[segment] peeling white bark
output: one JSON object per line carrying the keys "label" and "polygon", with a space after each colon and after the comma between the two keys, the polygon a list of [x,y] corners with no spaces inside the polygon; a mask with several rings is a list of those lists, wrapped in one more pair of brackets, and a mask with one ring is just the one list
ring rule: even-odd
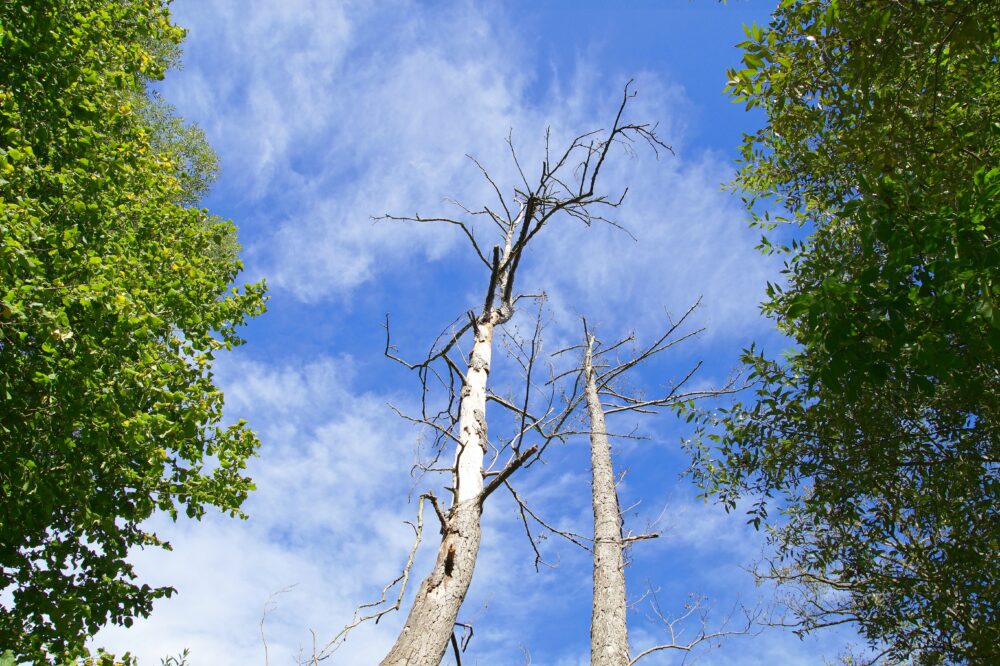
{"label": "peeling white bark", "polygon": [[478,497],[483,488],[483,464],[487,446],[486,401],[487,381],[491,363],[494,321],[492,317],[487,321],[479,324],[474,332],[475,339],[461,396],[459,425],[460,441],[456,455],[455,473],[454,478],[457,502],[461,503]]}
{"label": "peeling white bark", "polygon": [[592,495],[594,522],[594,547],[593,598],[591,632],[591,666],[627,666],[629,662],[626,617],[626,596],[621,518],[604,412],[600,400],[592,361],[593,337],[588,337],[584,364],[586,398],[591,427]]}
{"label": "peeling white bark", "polygon": [[441,544],[433,570],[419,588],[405,625],[394,646],[383,660],[380,666],[437,666],[444,656],[460,609],[471,582],[481,540],[481,523],[483,480],[483,465],[487,446],[486,391],[492,355],[493,330],[499,319],[499,313],[491,313],[475,327],[475,341],[470,357],[459,408],[459,443],[457,448],[454,477],[455,502],[446,517]]}

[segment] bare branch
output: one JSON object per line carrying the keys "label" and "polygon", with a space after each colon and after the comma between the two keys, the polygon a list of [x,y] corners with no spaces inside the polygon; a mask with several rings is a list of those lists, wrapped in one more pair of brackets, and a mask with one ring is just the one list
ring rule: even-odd
{"label": "bare branch", "polygon": [[474,234],[464,222],[450,218],[442,217],[423,217],[419,215],[407,216],[397,216],[388,214],[372,218],[377,222],[383,220],[423,223],[441,223],[450,224],[459,227],[469,241],[478,257],[487,268],[490,268],[490,263],[481,249],[476,239]]}
{"label": "bare branch", "polygon": [[630,543],[634,541],[654,539],[658,538],[662,535],[658,533],[648,533],[646,534],[635,535],[622,537],[621,541],[624,545]]}
{"label": "bare branch", "polygon": [[748,387],[740,386],[720,389],[713,389],[698,391],[692,391],[679,394],[671,393],[664,397],[646,401],[638,402],[628,405],[616,405],[604,411],[607,415],[625,411],[636,411],[644,413],[655,413],[645,407],[668,407],[681,404],[688,401],[737,393]]}
{"label": "bare branch", "polygon": [[461,666],[462,663],[461,659],[461,655],[456,637],[453,631],[450,640],[457,666]]}
{"label": "bare branch", "polygon": [[445,529],[447,522],[447,518],[438,501],[437,497],[432,493],[428,492],[421,497],[426,497],[430,502],[439,521],[442,530]]}
{"label": "bare branch", "polygon": [[492,264],[490,280],[486,295],[482,316],[487,318],[493,308],[493,304],[500,267],[500,246],[493,246]]}
{"label": "bare branch", "polygon": [[[391,352],[398,351],[391,343],[389,320],[388,313],[385,318],[386,342],[384,355],[388,358],[397,362],[411,370],[429,367],[436,360],[446,358],[449,351],[458,343],[462,336],[472,328],[474,322],[467,322],[453,334],[446,344],[436,352],[432,352],[422,361],[418,363],[410,363]],[[464,375],[452,361],[450,364],[464,381]]]}
{"label": "bare branch", "polygon": [[277,606],[276,598],[281,595],[286,594],[296,587],[295,583],[271,593],[265,601],[259,623],[259,631],[264,650],[265,666],[269,666],[269,649],[265,634],[264,627],[267,614]]}
{"label": "bare branch", "polygon": [[580,373],[580,367],[573,367],[573,368],[553,376],[546,382],[546,385],[551,385],[555,383],[559,380],[567,376]]}
{"label": "bare branch", "polygon": [[390,402],[386,404],[401,418],[409,422],[429,427],[435,430],[445,437],[459,444],[458,438],[448,429],[433,421],[428,419],[412,417],[404,413]]}
{"label": "bare branch", "polygon": [[598,386],[605,385],[629,369],[679,343],[702,332],[705,329],[698,329],[675,339],[671,339],[674,333],[701,304],[700,297],[684,314],[678,321],[672,322],[665,333],[651,345],[628,361],[621,363],[598,377]]}
{"label": "bare branch", "polygon": [[[314,648],[311,664],[315,664],[328,658],[342,645],[350,631],[366,621],[373,620],[377,624],[383,616],[399,609],[401,605],[417,551],[422,538],[423,522],[423,507],[425,499],[430,498],[440,518],[440,510],[434,497],[429,493],[420,496],[417,513],[416,524],[408,523],[413,528],[415,537],[413,545],[409,553],[407,561],[399,575],[382,589],[381,597],[373,602],[361,605],[355,611],[354,618],[317,653]],[[388,592],[399,583],[399,590],[393,605],[365,615],[361,614],[364,609],[376,608],[386,603]]]}
{"label": "bare branch", "polygon": [[537,201],[534,196],[529,195],[526,200],[521,222],[520,236],[512,248],[506,261],[510,263],[509,269],[507,269],[506,281],[502,301],[505,304],[510,304],[515,274],[524,248],[527,242],[527,232],[535,212]]}
{"label": "bare branch", "polygon": [[[594,431],[588,429],[586,430],[558,430],[555,436],[562,438],[567,438],[571,436],[590,436]],[[605,433],[607,437],[612,438],[644,441],[649,439],[649,437],[634,434],[635,431],[629,434]]]}
{"label": "bare branch", "polygon": [[[628,666],[632,666],[650,654],[665,650],[674,650],[688,652],[703,644],[708,644],[728,636],[752,634],[762,612],[759,608],[751,611],[740,604],[739,606],[744,616],[744,621],[739,628],[731,629],[726,628],[731,617],[726,617],[719,629],[712,631],[707,630],[707,613],[704,607],[704,599],[693,594],[679,616],[671,618],[664,615],[659,606],[655,591],[649,591],[650,605],[653,613],[662,624],[669,637],[669,642],[652,646],[642,651],[629,662]],[[700,617],[699,627],[693,637],[686,640],[682,639],[683,628],[679,626],[697,612]]]}
{"label": "bare branch", "polygon": [[[509,410],[519,417],[523,417],[522,422],[522,426],[514,438],[517,439],[530,430],[535,429],[542,437],[547,437],[547,433],[541,430],[537,427],[550,415],[548,412],[541,418],[533,417],[531,413],[515,405],[507,399],[492,393],[488,393],[486,397],[488,401],[493,402]],[[530,423],[526,422],[530,418]]]}
{"label": "bare branch", "polygon": [[[553,357],[575,350],[584,348],[584,345],[580,344],[576,344],[558,350],[552,353]],[[579,371],[578,367],[575,371]]]}
{"label": "bare branch", "polygon": [[576,533],[560,530],[552,526],[536,514],[510,484],[506,482],[504,484],[512,495],[520,510],[529,540],[536,555],[535,567],[538,571],[538,564],[542,563],[552,567],[542,559],[527,523],[527,515],[531,518],[548,532],[560,536],[588,552],[593,552],[591,547],[583,542],[592,542],[592,539]]}
{"label": "bare branch", "polygon": [[[499,187],[488,172],[474,156],[466,154],[466,157],[472,161],[477,167],[486,180],[489,182],[497,196],[497,197],[503,208],[507,217],[507,221],[510,222],[513,218],[509,208],[503,196]],[[483,209],[489,212],[488,208]],[[495,215],[493,219],[497,219]]]}
{"label": "bare branch", "polygon": [[534,566],[537,573],[539,570],[539,565],[543,563],[546,567],[553,568],[557,565],[546,562],[542,556],[530,527],[528,519],[527,507],[521,502],[517,502],[519,514],[523,526],[530,545],[534,553],[535,557]]}
{"label": "bare branch", "polygon": [[510,130],[507,137],[506,142],[508,145],[511,156],[520,175],[522,181],[526,190],[530,190],[530,185],[529,185],[523,170],[518,159],[517,154],[512,141],[512,130]]}
{"label": "bare branch", "polygon": [[455,626],[463,629],[464,630],[462,639],[459,642],[460,649],[463,654],[474,636],[474,630],[472,624],[455,621]]}
{"label": "bare branch", "polygon": [[531,340],[529,357],[526,365],[525,390],[524,398],[521,413],[521,417],[519,431],[516,442],[512,442],[512,447],[515,451],[519,450],[526,430],[526,426],[527,412],[529,404],[532,384],[531,377],[540,344],[540,338],[542,325],[541,320],[541,304],[540,302],[536,318],[534,332]]}
{"label": "bare branch", "polygon": [[491,480],[484,488],[480,496],[480,503],[484,502],[487,497],[501,485],[506,484],[507,479],[533,455],[538,451],[538,447],[533,445],[519,454],[514,458],[495,476]]}
{"label": "bare branch", "polygon": [[[615,350],[627,344],[634,342],[636,338],[634,331],[628,335],[610,346],[602,349],[595,349],[593,353],[594,358],[598,358]],[[582,347],[582,345],[578,345],[578,347]]]}

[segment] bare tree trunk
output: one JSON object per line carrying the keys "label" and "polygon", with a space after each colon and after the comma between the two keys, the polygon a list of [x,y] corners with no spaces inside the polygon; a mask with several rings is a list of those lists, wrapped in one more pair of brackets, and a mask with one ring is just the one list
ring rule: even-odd
{"label": "bare tree trunk", "polygon": [[458,613],[470,584],[480,544],[481,532],[480,522],[481,505],[478,497],[456,504],[449,513],[448,520],[434,568],[420,586],[404,627],[391,651],[381,662],[381,666],[437,666],[441,662],[453,632]]}
{"label": "bare tree trunk", "polygon": [[587,334],[584,370],[586,381],[585,395],[589,414],[592,468],[592,495],[594,519],[594,547],[593,598],[591,632],[591,665],[596,666],[628,666],[629,660],[626,614],[626,596],[621,518],[609,443],[592,357],[594,338]]}
{"label": "bare tree trunk", "polygon": [[[481,316],[469,313],[470,320],[441,345],[434,347],[422,363],[410,364],[393,354],[387,325],[386,355],[411,369],[419,370],[426,398],[429,376],[441,382],[450,399],[446,410],[429,416],[424,402],[420,419],[410,419],[436,430],[442,442],[453,441],[457,448],[452,474],[453,502],[447,513],[443,515],[433,495],[428,493],[442,523],[442,539],[434,568],[420,586],[402,632],[381,666],[438,666],[451,640],[458,656],[459,649],[453,633],[457,616],[469,588],[480,544],[482,506],[487,497],[500,486],[507,486],[509,476],[561,435],[558,428],[579,403],[568,405],[550,434],[544,431],[552,407],[537,419],[529,413],[530,376],[534,350],[528,363],[524,406],[519,407],[487,391],[495,327],[509,320],[520,297],[537,298],[541,295],[514,295],[514,280],[524,248],[554,216],[573,218],[590,225],[596,221],[616,224],[592,209],[614,209],[621,205],[624,194],[616,200],[595,192],[598,176],[613,144],[644,140],[653,150],[670,149],[657,138],[653,126],[623,122],[622,116],[629,99],[635,95],[628,83],[610,131],[601,139],[594,131],[577,136],[561,154],[549,154],[547,141],[541,176],[534,187],[525,178],[510,138],[507,142],[525,188],[514,190],[514,200],[521,207],[517,213],[484,168],[472,159],[496,193],[500,209],[470,210],[459,204],[461,209],[474,220],[490,221],[503,232],[503,244],[492,247],[492,257],[482,250],[471,222],[444,217],[399,217],[387,215],[381,219],[445,223],[461,228],[479,260],[490,269],[490,280]],[[484,468],[487,449],[486,403],[488,398],[512,411],[521,422],[520,433],[497,450],[497,455],[489,470]],[[330,643],[330,652],[343,642],[346,632],[361,622],[400,607],[412,560],[412,555],[402,575],[388,587],[401,583],[396,604],[356,619]],[[464,374],[450,354],[471,328],[475,340]],[[459,375],[462,381],[457,420],[453,414],[455,379]],[[528,430],[538,434],[542,441],[523,450],[521,445]],[[621,571],[621,533],[616,537],[619,575]],[[510,456],[500,469],[493,468],[504,451]],[[432,363],[445,364],[446,373],[429,370]],[[572,180],[562,174],[575,168]]]}
{"label": "bare tree trunk", "polygon": [[474,329],[475,341],[461,394],[459,429],[460,440],[456,454],[454,478],[455,501],[442,527],[442,539],[434,568],[419,588],[405,625],[392,649],[381,662],[381,666],[437,666],[444,656],[461,606],[471,582],[481,539],[481,524],[484,458],[487,444],[486,410],[486,389],[492,354],[493,330],[500,313],[494,311],[486,314]]}

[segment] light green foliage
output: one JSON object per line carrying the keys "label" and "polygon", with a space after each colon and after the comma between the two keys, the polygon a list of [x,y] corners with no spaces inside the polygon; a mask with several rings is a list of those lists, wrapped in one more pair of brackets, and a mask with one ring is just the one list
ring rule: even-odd
{"label": "light green foliage", "polygon": [[[742,70],[730,72],[730,94],[767,114],[767,126],[744,140],[742,167],[736,182],[764,235],[762,250],[785,255],[787,284],[771,286],[764,309],[797,344],[780,363],[749,350],[745,358],[759,381],[756,401],[700,417],[708,444],[695,443],[695,472],[707,489],[732,506],[743,496],[757,497],[750,519],[759,525],[774,502],[784,510],[774,523],[778,557],[769,575],[800,586],[795,609],[804,630],[851,621],[893,661],[983,663],[1000,658],[1000,351],[1000,244],[1000,2],[972,0],[784,0],[770,28],[748,27]],[[775,232],[784,222],[799,226],[811,235],[782,247]]]}
{"label": "light green foliage", "polygon": [[160,666],[188,666],[188,657],[191,653],[186,647],[183,652],[176,656],[165,657],[160,660]]}
{"label": "light green foliage", "polygon": [[181,185],[177,202],[194,205],[207,192],[213,181],[218,168],[217,157],[205,139],[201,130],[195,125],[185,123],[159,95],[154,92],[147,94],[137,94],[133,103],[137,113],[141,115],[149,129],[150,149],[157,153],[168,156]]}
{"label": "light green foliage", "polygon": [[161,659],[161,666],[188,666],[189,650],[185,648],[178,656],[169,656]]}
{"label": "light green foliage", "polygon": [[0,593],[0,644],[34,663],[55,663],[84,654],[83,641],[107,623],[129,624],[172,590],[140,584],[125,557],[134,546],[168,546],[139,526],[157,510],[199,518],[210,505],[236,516],[252,484],[243,469],[259,442],[245,424],[220,426],[223,396],[214,384],[211,369],[215,353],[241,343],[236,328],[264,310],[264,284],[229,288],[240,269],[233,225],[190,206],[210,182],[215,160],[199,132],[180,123],[163,103],[146,95],[149,81],[161,78],[184,33],[170,22],[166,0],[16,0],[0,3],[0,338]]}

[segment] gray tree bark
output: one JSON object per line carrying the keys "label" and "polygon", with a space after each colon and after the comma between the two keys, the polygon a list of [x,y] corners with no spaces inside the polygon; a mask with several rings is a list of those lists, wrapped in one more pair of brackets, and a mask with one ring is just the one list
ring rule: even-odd
{"label": "gray tree bark", "polygon": [[404,627],[391,651],[381,662],[382,666],[437,666],[442,660],[453,631],[458,612],[470,585],[480,544],[481,532],[480,524],[481,504],[478,497],[456,504],[450,511],[438,555],[433,570],[420,586]]}
{"label": "gray tree bark", "polygon": [[591,666],[627,666],[629,662],[628,641],[626,619],[626,596],[621,518],[605,418],[598,390],[592,355],[594,338],[587,334],[584,368],[586,380],[585,394],[589,414],[592,469],[592,495],[594,522],[593,600],[591,630]]}

